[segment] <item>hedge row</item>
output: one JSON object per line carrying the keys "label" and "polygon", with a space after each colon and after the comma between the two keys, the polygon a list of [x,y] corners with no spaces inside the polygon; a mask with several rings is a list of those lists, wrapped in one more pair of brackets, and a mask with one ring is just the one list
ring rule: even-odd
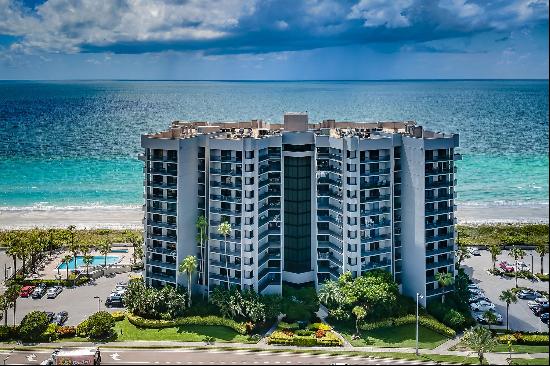
{"label": "hedge row", "polygon": [[512,344],[535,345],[548,345],[550,340],[548,335],[534,334],[529,334],[515,333],[513,334],[501,335],[497,337],[497,338],[500,343],[507,344],[509,340]]}
{"label": "hedge row", "polygon": [[[60,285],[66,287],[72,287],[74,283],[73,279],[66,280],[66,279],[61,280],[49,279],[28,279],[26,280],[21,280],[20,283],[21,286],[36,286],[41,283],[47,286],[56,286]],[[85,284],[90,280],[86,277],[82,276],[76,280],[76,285],[79,286]]]}
{"label": "hedge row", "polygon": [[549,274],[540,274],[540,273],[535,275],[540,281],[544,281],[548,282],[549,280]]}
{"label": "hedge row", "polygon": [[322,346],[332,347],[337,346],[342,346],[343,344],[342,340],[336,336],[333,332],[327,331],[324,336],[325,337],[318,338],[314,335],[296,335],[290,334],[280,331],[274,331],[271,335],[267,340],[268,344],[282,345],[291,346],[303,346],[305,347]]}
{"label": "hedge row", "polygon": [[[392,318],[380,321],[379,322],[365,323],[360,326],[360,329],[367,331],[370,331],[381,328],[387,328],[404,325],[416,323],[416,315],[407,315],[402,317],[396,318]],[[419,324],[435,332],[451,338],[456,337],[456,332],[452,329],[446,326],[435,319],[429,316],[419,316]]]}
{"label": "hedge row", "polygon": [[247,333],[245,324],[234,321],[234,320],[211,315],[202,317],[201,316],[183,317],[177,318],[173,320],[156,320],[148,319],[129,313],[126,315],[129,321],[129,322],[137,327],[146,328],[154,328],[156,329],[190,325],[217,326],[224,326],[230,328],[243,335]]}

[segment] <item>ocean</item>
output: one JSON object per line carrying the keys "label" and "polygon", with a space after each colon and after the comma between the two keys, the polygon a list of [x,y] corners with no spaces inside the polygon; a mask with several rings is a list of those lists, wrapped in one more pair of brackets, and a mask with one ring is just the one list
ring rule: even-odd
{"label": "ocean", "polygon": [[50,209],[95,206],[110,208],[140,206],[142,202],[142,164],[137,158],[141,134],[166,129],[173,120],[192,120],[213,121],[261,119],[279,123],[285,111],[307,111],[312,122],[328,119],[365,121],[411,119],[431,130],[460,133],[460,152],[464,159],[458,163],[458,204],[466,206],[533,206],[548,205],[549,181],[548,177],[549,87],[548,80],[420,81],[341,81],[234,82],[211,81],[118,81],[0,82],[0,210]]}

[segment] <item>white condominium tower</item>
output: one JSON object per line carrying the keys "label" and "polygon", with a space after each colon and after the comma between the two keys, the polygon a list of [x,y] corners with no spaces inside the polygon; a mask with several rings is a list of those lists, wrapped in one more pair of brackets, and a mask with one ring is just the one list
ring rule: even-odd
{"label": "white condominium tower", "polygon": [[[328,279],[337,279],[343,272],[350,271],[354,277],[374,269],[382,269],[391,273],[405,295],[425,294],[423,302],[452,290],[452,286],[440,288],[435,278],[437,272],[455,273],[455,161],[460,155],[453,153],[459,142],[458,135],[427,131],[411,121],[385,122],[337,122],[332,119],[309,125],[306,113],[286,113],[283,123],[268,123],[261,121],[211,123],[175,121],[167,131],[142,136],[144,171],[144,198],[145,280],[151,286],[186,284],[186,274],[178,272],[178,264],[188,255],[196,256],[199,264],[193,291],[204,294],[216,286],[235,286],[241,289],[251,288],[260,293],[281,293],[283,282],[298,284],[312,283],[317,287]],[[208,224],[201,244],[197,221],[203,216]],[[228,232],[220,233],[220,223],[229,223]]]}

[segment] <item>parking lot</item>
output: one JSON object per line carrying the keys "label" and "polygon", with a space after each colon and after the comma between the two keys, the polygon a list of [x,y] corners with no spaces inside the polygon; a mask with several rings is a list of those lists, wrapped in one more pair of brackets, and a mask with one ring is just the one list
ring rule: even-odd
{"label": "parking lot", "polygon": [[[503,290],[511,289],[515,287],[515,277],[493,276],[486,271],[492,267],[491,254],[485,250],[480,250],[480,256],[473,256],[465,260],[463,267],[474,283],[478,284],[485,294],[495,305],[495,309],[503,318],[503,323],[500,327],[506,328],[506,303],[500,300],[499,297]],[[510,305],[509,314],[509,323],[510,329],[522,331],[548,331],[548,325],[542,322],[529,308],[527,304],[528,300],[518,299],[518,303]],[[537,281],[518,278],[518,286],[523,287],[527,287],[539,291],[549,291],[549,286],[548,282]],[[531,266],[531,253],[534,253],[534,265],[535,273],[540,272],[540,257],[533,251],[525,251],[528,253],[523,260],[527,265]],[[508,251],[505,251],[498,257],[497,266],[500,261],[507,261],[514,264],[513,258],[508,255]],[[544,260],[544,272],[548,273],[548,254]]]}
{"label": "parking lot", "polygon": [[[16,320],[18,324],[27,313],[36,310],[48,311],[57,313],[61,311],[68,311],[68,319],[65,325],[77,325],[84,320],[90,315],[98,311],[98,299],[93,297],[99,296],[100,300],[99,309],[113,312],[121,308],[105,308],[105,300],[114,289],[117,283],[122,281],[127,282],[131,273],[124,273],[111,277],[102,277],[96,280],[94,284],[85,285],[74,288],[64,288],[62,292],[54,299],[49,299],[44,296],[40,299],[26,298],[19,298],[17,302]],[[13,312],[10,308],[8,312],[8,323],[13,324]]]}

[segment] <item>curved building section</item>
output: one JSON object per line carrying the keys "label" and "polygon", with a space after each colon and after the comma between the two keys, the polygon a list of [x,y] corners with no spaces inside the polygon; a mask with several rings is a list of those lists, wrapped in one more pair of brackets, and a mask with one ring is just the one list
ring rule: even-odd
{"label": "curved building section", "polygon": [[[281,293],[283,282],[298,284],[312,283],[317,286],[348,271],[355,277],[376,268],[391,272],[404,293],[413,296],[417,291],[430,300],[452,290],[452,286],[440,288],[435,280],[436,272],[454,273],[456,172],[454,160],[460,157],[453,151],[458,145],[458,135],[426,131],[412,121],[366,122],[337,122],[331,119],[310,125],[306,113],[286,113],[282,123],[266,123],[260,120],[216,123],[175,121],[167,131],[142,136],[145,193],[144,218],[146,256],[145,279],[150,286],[186,284],[186,277],[177,272],[177,265],[188,255],[196,255],[199,265],[192,291],[208,294],[215,286],[247,288],[263,293]],[[207,224],[202,233],[196,223],[203,216]]]}

